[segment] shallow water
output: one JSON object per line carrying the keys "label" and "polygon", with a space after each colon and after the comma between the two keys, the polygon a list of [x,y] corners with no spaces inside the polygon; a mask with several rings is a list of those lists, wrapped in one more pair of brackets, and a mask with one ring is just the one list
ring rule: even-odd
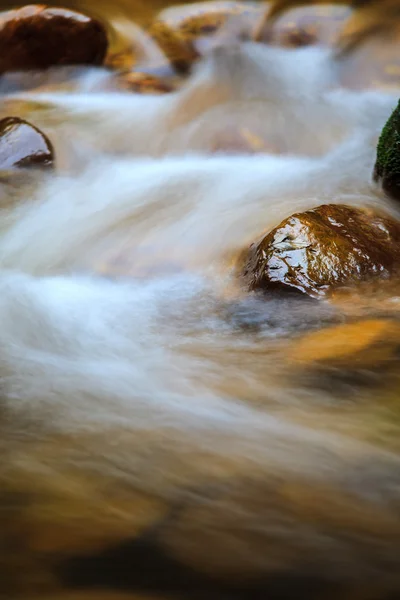
{"label": "shallow water", "polygon": [[[321,552],[321,568],[347,582],[346,560],[357,581],[376,569],[383,579],[397,566],[399,486],[400,482],[398,380],[396,358],[382,368],[328,368],[321,372],[299,366],[289,358],[295,342],[308,332],[363,317],[388,316],[399,319],[397,280],[380,301],[373,288],[337,302],[259,297],[244,290],[236,269],[240,255],[249,244],[294,212],[329,202],[376,207],[399,217],[399,208],[389,202],[371,180],[377,136],[396,103],[398,92],[345,89],[341,82],[342,70],[326,47],[285,50],[250,43],[214,50],[197,68],[179,91],[160,97],[98,91],[103,75],[97,71],[74,76],[71,95],[42,89],[4,98],[2,113],[21,114],[43,129],[55,145],[58,172],[17,185],[2,183],[0,309],[2,328],[0,339],[5,402],[11,418],[7,435],[18,459],[10,463],[17,474],[33,471],[39,490],[61,466],[88,477],[99,473],[114,485],[125,484],[173,503],[184,489],[220,484],[227,478],[266,482],[271,474],[297,479],[306,487],[316,481],[357,498],[360,516],[365,503],[379,518],[393,518],[392,540],[381,533],[385,568],[374,555],[374,533],[369,558],[364,557],[357,527],[345,521],[346,540],[339,523],[332,537],[333,553]],[[265,141],[266,150],[255,154],[213,152],[214,147],[245,127]],[[200,539],[198,548],[189,548],[178,536],[171,553],[208,571],[218,567],[220,555]],[[245,549],[238,552],[221,542],[228,573],[240,564],[252,574],[271,568],[267,558],[254,566]],[[317,551],[304,532],[299,547],[314,559]],[[257,518],[267,530],[275,519],[255,509]],[[46,454],[46,472],[42,470],[42,442],[49,445],[51,458]],[[59,436],[67,440],[67,448],[51,441]]]}

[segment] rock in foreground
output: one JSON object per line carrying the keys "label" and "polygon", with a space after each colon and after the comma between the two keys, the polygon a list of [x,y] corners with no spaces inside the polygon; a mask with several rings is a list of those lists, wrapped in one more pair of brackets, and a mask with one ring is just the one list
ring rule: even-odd
{"label": "rock in foreground", "polygon": [[72,65],[83,64],[98,65],[103,63],[107,50],[108,45],[107,36],[103,25],[87,16],[73,11],[60,8],[51,8],[41,5],[32,5],[19,9],[0,13],[0,74],[8,71],[38,69],[42,69],[57,65]]}
{"label": "rock in foreground", "polygon": [[4,119],[0,120],[0,169],[11,169],[17,167],[23,168],[36,167],[48,168],[54,165],[54,152],[51,143],[43,133],[38,129],[29,123],[21,119],[12,117],[9,117]]}
{"label": "rock in foreground", "polygon": [[313,298],[319,298],[336,288],[360,281],[365,281],[371,278],[388,278],[400,268],[400,224],[389,217],[382,216],[370,210],[358,209],[342,205],[323,205],[314,209],[293,215],[284,221],[268,234],[258,243],[252,245],[244,267],[244,278],[250,290],[276,291],[301,293]]}

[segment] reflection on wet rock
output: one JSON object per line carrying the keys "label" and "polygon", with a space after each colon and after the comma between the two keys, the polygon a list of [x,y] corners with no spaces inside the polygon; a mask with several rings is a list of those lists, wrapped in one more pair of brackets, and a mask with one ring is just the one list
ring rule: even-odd
{"label": "reflection on wet rock", "polygon": [[379,278],[386,279],[400,267],[400,224],[389,218],[365,209],[357,209],[342,205],[324,205],[317,208],[293,215],[280,224],[259,242],[252,245],[244,269],[244,278],[250,290],[293,292],[304,294],[313,298],[321,298],[336,287],[371,278]]}
{"label": "reflection on wet rock", "polygon": [[32,5],[16,10],[8,11],[0,14],[0,73],[17,70],[41,69],[56,65],[63,65],[86,64],[97,65],[102,63],[106,54],[108,44],[106,32],[102,24],[87,16],[70,10],[58,8],[49,8],[43,5]]}
{"label": "reflection on wet rock", "polygon": [[4,170],[18,167],[22,168],[33,167],[52,167],[54,163],[54,153],[52,145],[46,136],[38,129],[29,123],[21,119],[13,117],[10,117],[0,120],[0,169]]}

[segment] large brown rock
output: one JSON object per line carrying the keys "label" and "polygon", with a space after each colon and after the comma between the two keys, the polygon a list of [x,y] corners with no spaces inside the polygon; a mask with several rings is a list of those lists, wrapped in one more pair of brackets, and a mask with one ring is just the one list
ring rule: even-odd
{"label": "large brown rock", "polygon": [[0,73],[16,70],[43,69],[56,65],[70,65],[83,64],[98,65],[103,63],[108,47],[107,35],[102,24],[87,16],[74,11],[58,8],[50,8],[43,5],[32,5],[19,9],[0,13]]}
{"label": "large brown rock", "polygon": [[36,167],[47,168],[53,166],[54,162],[54,153],[52,145],[46,136],[38,129],[29,123],[21,119],[12,117],[9,117],[4,119],[0,120],[0,169],[6,170],[17,167],[22,168]]}
{"label": "large brown rock", "polygon": [[251,246],[244,266],[244,278],[250,290],[277,291],[301,293],[313,298],[319,298],[336,288],[355,282],[376,278],[387,279],[400,268],[400,224],[389,217],[380,215],[370,210],[354,208],[342,205],[324,205],[317,208],[293,215],[280,224],[259,242]]}

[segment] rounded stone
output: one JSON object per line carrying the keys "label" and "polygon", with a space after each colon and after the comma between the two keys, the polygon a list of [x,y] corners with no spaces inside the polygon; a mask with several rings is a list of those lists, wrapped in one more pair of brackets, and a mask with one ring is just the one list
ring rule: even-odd
{"label": "rounded stone", "polygon": [[108,43],[106,31],[101,23],[83,14],[62,8],[53,8],[42,5],[31,5],[18,9],[0,13],[0,74],[8,71],[42,69],[57,65],[73,65],[82,64],[99,65],[103,63],[107,51]]}
{"label": "rounded stone", "polygon": [[46,136],[38,129],[26,121],[13,117],[9,117],[4,119],[0,120],[0,169],[27,168],[35,167],[48,168],[54,166],[54,153],[52,145]]}
{"label": "rounded stone", "polygon": [[258,290],[268,292],[278,291],[304,294],[312,298],[321,298],[336,288],[358,282],[376,278],[387,279],[400,268],[400,224],[391,218],[366,209],[360,209],[342,205],[323,205],[314,209],[292,215],[281,223],[260,241],[252,245],[246,258],[243,274],[249,290]]}

